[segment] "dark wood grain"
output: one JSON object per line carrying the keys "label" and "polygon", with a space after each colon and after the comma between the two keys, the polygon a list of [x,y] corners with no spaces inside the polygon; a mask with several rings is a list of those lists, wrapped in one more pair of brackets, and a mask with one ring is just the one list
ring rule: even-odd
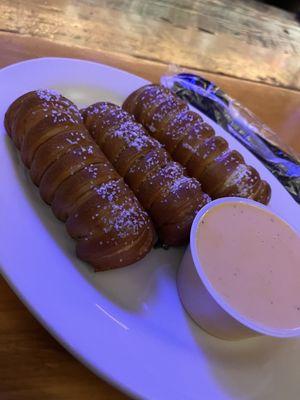
{"label": "dark wood grain", "polygon": [[300,88],[300,27],[291,13],[255,1],[227,0],[63,0],[41,1],[35,0],[2,0],[0,4],[0,30],[35,37],[45,38],[63,44],[130,55],[138,59],[144,59],[166,63],[175,63],[187,67],[284,87]]}

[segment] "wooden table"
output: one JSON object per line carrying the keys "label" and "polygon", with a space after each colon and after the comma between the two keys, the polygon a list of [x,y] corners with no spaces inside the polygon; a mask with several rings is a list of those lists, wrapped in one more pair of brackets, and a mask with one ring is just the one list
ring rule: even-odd
{"label": "wooden table", "polygon": [[[32,400],[123,399],[127,397],[91,373],[64,350],[40,325],[21,303],[1,278],[0,283],[0,400]],[[79,33],[75,33],[74,27],[68,25],[65,29],[66,35],[59,45],[41,38],[42,35],[55,40],[63,35],[61,26],[51,32],[52,24],[44,15],[48,16],[57,13],[59,22],[61,6],[70,7],[68,18],[80,9],[79,2],[58,1],[41,3],[30,0],[24,11],[21,2],[3,0],[0,5],[0,68],[23,59],[45,56],[62,56],[75,57],[97,61],[122,68],[156,82],[166,70],[168,60],[174,61],[169,49],[160,44],[159,51],[147,44],[139,43],[140,47],[133,55],[123,43],[116,44],[116,39],[111,47],[112,52],[91,49],[87,42],[87,37],[95,27],[95,15],[89,25],[86,15],[93,8],[93,12],[104,20],[96,6],[96,1],[85,1],[77,19]],[[225,65],[222,71],[213,63],[203,75],[213,80],[233,96],[245,104],[256,113],[296,150],[300,152],[300,106],[299,81],[300,77],[279,80],[281,72],[273,65],[271,72],[272,79],[266,78],[263,67],[259,77],[248,69],[244,70],[242,64],[233,62],[230,67]],[[152,32],[148,19],[143,26],[137,27],[142,19],[143,13],[136,2],[131,2],[131,8],[125,12],[133,18],[127,24],[136,26],[134,35],[140,34],[149,28],[148,35]],[[171,33],[179,29],[175,23],[180,2],[186,6],[182,11],[185,19],[202,1],[177,2],[177,13],[171,13],[170,22],[165,22],[167,27],[165,33],[169,41]],[[103,2],[103,9],[107,19],[113,14],[118,22],[125,24],[121,17],[123,9],[119,0]],[[299,39],[293,53],[288,47],[288,54],[283,63],[290,57],[288,64],[299,71]],[[107,21],[99,37],[104,32],[106,36],[100,40],[95,33],[91,40],[94,44],[97,38],[102,44],[111,39],[112,30]],[[183,53],[177,60],[199,70],[197,60],[192,57],[186,59]],[[220,39],[229,55],[228,38],[225,33],[215,43],[216,48],[220,50]],[[163,1],[151,2],[154,6],[151,12],[152,17],[158,18],[158,6],[168,3]],[[187,34],[187,46],[198,38],[192,31]],[[241,44],[243,58],[246,44],[245,33],[243,29]],[[19,14],[19,20],[11,13],[14,6]],[[295,36],[299,33],[292,22],[291,30]],[[215,13],[220,2],[215,0],[213,9]],[[202,40],[206,28],[198,31]],[[48,23],[50,27],[47,36],[44,24]],[[281,14],[277,12],[276,27],[279,22]],[[131,32],[125,32],[127,44]],[[213,51],[213,45],[208,51],[207,58]],[[85,22],[81,26],[78,22],[80,18]],[[273,56],[280,59],[280,51]],[[275,37],[281,44],[282,36]],[[85,32],[84,38],[75,38]],[[31,25],[27,22],[30,14]],[[112,10],[109,14],[108,2]],[[121,37],[118,27],[116,33]],[[19,24],[16,30],[16,20]],[[258,54],[258,61],[262,54]],[[176,40],[181,40],[177,35]]]}

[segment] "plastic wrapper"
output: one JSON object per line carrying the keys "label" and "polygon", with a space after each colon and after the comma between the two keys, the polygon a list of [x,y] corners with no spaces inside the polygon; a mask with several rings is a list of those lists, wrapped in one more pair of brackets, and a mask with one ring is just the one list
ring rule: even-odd
{"label": "plastic wrapper", "polygon": [[188,73],[181,72],[179,73],[172,73],[161,78],[161,83],[190,104],[214,121],[233,136],[257,157],[274,175],[281,183],[296,201],[300,204],[300,157],[294,151],[281,141],[280,137],[264,124],[250,111],[229,96],[213,83],[200,76]]}

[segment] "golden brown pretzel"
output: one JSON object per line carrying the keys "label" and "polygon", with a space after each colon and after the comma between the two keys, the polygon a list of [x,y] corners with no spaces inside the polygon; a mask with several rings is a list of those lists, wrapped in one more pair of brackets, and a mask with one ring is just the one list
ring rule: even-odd
{"label": "golden brown pretzel", "polygon": [[131,115],[124,111],[120,107],[110,103],[97,103],[82,111],[84,121],[89,131],[105,154],[136,195],[143,206],[150,214],[162,242],[168,245],[180,245],[188,242],[191,223],[197,211],[210,200],[208,195],[202,192],[200,184],[196,179],[188,177],[185,173],[185,169],[179,164],[173,161],[163,147],[145,131],[141,125],[136,123]]}
{"label": "golden brown pretzel", "polygon": [[51,205],[55,215],[66,223],[69,234],[77,240],[76,252],[79,258],[90,263],[97,270],[121,267],[135,262],[144,256],[151,249],[154,239],[154,230],[147,214],[141,207],[133,193],[114,169],[90,135],[83,124],[81,115],[73,103],[56,92],[48,90],[37,90],[26,94],[17,99],[8,109],[5,118],[5,127],[21,154],[22,159],[28,168],[33,182],[38,185],[42,198]]}
{"label": "golden brown pretzel", "polygon": [[200,115],[190,110],[187,104],[167,89],[159,85],[150,84],[138,89],[127,98],[123,105],[123,109],[134,115],[137,121],[143,124],[149,131],[151,135],[163,144],[174,160],[179,162],[186,168],[189,175],[198,179],[201,183],[204,191],[208,193],[213,199],[226,196],[237,196],[251,198],[266,204],[270,201],[271,191],[269,184],[261,179],[258,173],[253,167],[246,165],[242,156],[237,151],[230,151],[226,140],[215,135],[214,130],[206,123],[202,119]]}

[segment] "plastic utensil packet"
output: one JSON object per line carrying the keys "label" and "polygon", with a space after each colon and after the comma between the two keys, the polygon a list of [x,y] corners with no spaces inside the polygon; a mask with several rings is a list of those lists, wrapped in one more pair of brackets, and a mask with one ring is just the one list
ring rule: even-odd
{"label": "plastic utensil packet", "polygon": [[161,83],[190,104],[213,120],[238,140],[258,158],[262,161],[265,166],[270,170],[297,202],[300,204],[300,156],[285,144],[281,140],[272,130],[258,119],[253,113],[226,94],[217,86],[213,83],[198,75],[181,72],[179,73],[172,73],[161,78]]}

